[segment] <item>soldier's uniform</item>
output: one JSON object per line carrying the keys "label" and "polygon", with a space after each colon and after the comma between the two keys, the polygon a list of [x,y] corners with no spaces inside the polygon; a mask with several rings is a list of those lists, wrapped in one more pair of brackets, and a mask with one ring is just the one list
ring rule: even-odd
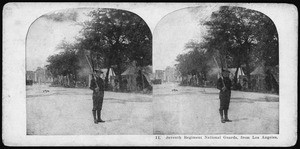
{"label": "soldier's uniform", "polygon": [[[94,77],[97,79],[95,80],[94,78],[91,80],[90,89],[93,90],[93,98],[92,96],[93,102],[93,106],[92,113],[93,111],[94,121],[95,123],[100,122],[104,122],[101,118],[101,113],[103,101],[104,95],[104,83],[103,79],[99,77]],[[97,86],[99,87],[99,91],[96,91]],[[96,112],[97,114],[97,120],[96,117]]]}
{"label": "soldier's uniform", "polygon": [[[223,77],[223,80],[222,82],[222,78],[219,78],[217,83],[217,87],[220,91],[219,96],[220,102],[220,106],[219,111],[221,118],[221,122],[223,123],[227,121],[229,122],[232,121],[228,119],[228,111],[230,102],[231,92],[231,85],[232,87],[231,81],[229,77]],[[224,82],[226,89],[224,90],[221,89],[224,87],[223,82],[224,81]],[[223,116],[223,112],[224,112],[225,118],[224,120]],[[224,69],[223,73],[225,71]]]}

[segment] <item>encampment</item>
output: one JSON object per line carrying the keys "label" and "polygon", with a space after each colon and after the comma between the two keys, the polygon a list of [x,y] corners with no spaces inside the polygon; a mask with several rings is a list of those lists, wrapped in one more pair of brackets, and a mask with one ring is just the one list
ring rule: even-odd
{"label": "encampment", "polygon": [[278,67],[274,68],[268,67],[258,66],[254,71],[250,73],[251,77],[251,85],[253,90],[256,91],[260,91],[264,90],[277,92],[278,94],[279,90],[278,79],[279,79],[278,70],[275,69]]}
{"label": "encampment", "polygon": [[[112,83],[113,79],[113,77],[115,77],[116,76],[112,68],[110,68],[109,71],[108,78],[110,83]],[[106,68],[102,69],[101,70],[106,77],[107,73],[108,69]]]}
{"label": "encampment", "polygon": [[138,91],[150,88],[152,88],[151,84],[150,77],[152,73],[152,66],[138,67],[136,65],[134,61],[130,66],[129,64],[127,68],[122,74],[123,84],[127,91]]}

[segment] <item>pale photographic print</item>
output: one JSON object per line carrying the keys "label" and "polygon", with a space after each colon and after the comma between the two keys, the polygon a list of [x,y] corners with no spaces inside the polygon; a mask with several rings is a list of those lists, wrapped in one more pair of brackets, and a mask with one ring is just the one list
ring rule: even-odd
{"label": "pale photographic print", "polygon": [[279,60],[278,37],[277,29],[271,19],[262,13],[249,9],[233,6],[218,6],[208,7],[193,7],[181,9],[166,15],[157,25],[154,32],[154,69],[155,75],[154,96],[154,134],[187,134],[191,135],[218,134],[279,134]]}
{"label": "pale photographic print", "polygon": [[297,73],[298,11],[294,5],[281,3],[163,3],[7,3],[3,8],[3,60],[2,131],[3,143],[7,146],[160,146],[294,146],[297,141]]}
{"label": "pale photographic print", "polygon": [[27,35],[26,44],[26,119],[27,135],[117,135],[128,134],[137,135],[148,135],[152,134],[152,111],[151,106],[152,100],[151,96],[152,88],[150,81],[152,70],[152,35],[150,30],[144,20],[137,15],[131,12],[122,10],[98,8],[99,9],[69,9],[47,13],[39,18],[31,25]]}

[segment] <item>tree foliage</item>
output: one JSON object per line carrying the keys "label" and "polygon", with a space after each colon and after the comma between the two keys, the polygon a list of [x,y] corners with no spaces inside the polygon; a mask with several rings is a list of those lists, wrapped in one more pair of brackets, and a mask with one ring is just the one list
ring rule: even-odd
{"label": "tree foliage", "polygon": [[187,53],[181,54],[177,56],[176,60],[178,63],[176,66],[180,73],[185,76],[185,75],[192,74],[201,73],[206,74],[208,67],[208,60],[209,60],[207,55],[206,50],[202,49],[200,43],[193,41],[189,41],[185,46],[186,49],[189,50]]}
{"label": "tree foliage", "polygon": [[261,13],[256,11],[238,7],[222,6],[219,11],[212,13],[210,20],[204,23],[208,28],[208,33],[205,39],[204,48],[208,49],[209,52],[214,53],[219,53],[221,61],[225,63],[224,61],[227,60],[226,63],[231,67],[239,68],[243,65],[245,65],[245,73],[250,81],[250,74],[257,66],[261,64],[270,66],[274,66],[278,65],[278,37],[276,28],[273,22],[265,15]]}
{"label": "tree foliage", "polygon": [[[114,67],[115,72],[119,78],[119,82],[121,82],[121,73],[125,70],[127,65],[133,61],[137,61],[137,66],[146,66],[152,64],[152,35],[150,30],[145,22],[140,17],[133,13],[127,11],[114,9],[98,9],[91,11],[90,15],[92,19],[88,21],[83,24],[82,37],[79,41],[80,41],[81,49],[88,50],[93,53],[91,57],[95,61],[98,66],[106,68],[110,68]],[[108,82],[108,78],[106,78],[106,83]]]}
{"label": "tree foliage", "polygon": [[[124,72],[128,64],[129,64],[135,60],[138,67],[144,67],[142,66],[152,65],[152,35],[150,30],[145,21],[135,14],[128,11],[121,10],[115,9],[96,9],[89,12],[90,20],[87,21],[81,24],[83,28],[76,42],[71,46],[62,46],[62,48],[66,50],[70,48],[77,51],[77,59],[85,59],[85,55],[89,52],[89,57],[94,67],[102,68],[106,68],[109,70],[112,68],[118,77],[121,86],[122,85],[121,76],[122,72]],[[105,79],[106,87],[108,82],[109,71],[108,70]],[[49,63],[56,63],[54,58],[49,58]]]}
{"label": "tree foliage", "polygon": [[47,60],[47,62],[50,64],[46,66],[52,75],[52,76],[56,77],[60,75],[64,76],[71,75],[75,75],[77,74],[77,70],[81,67],[78,66],[78,55],[76,50],[74,50],[73,45],[64,41],[56,48],[61,49],[63,49],[63,51],[57,54],[49,56]]}
{"label": "tree foliage", "polygon": [[[189,74],[191,70],[195,70],[198,72],[209,69],[206,67],[213,67],[212,65],[208,65],[211,61],[213,57],[217,58],[223,68],[227,65],[227,67],[236,68],[236,73],[234,81],[236,83],[238,69],[242,67],[248,78],[250,81],[250,74],[254,69],[260,65],[273,67],[277,65],[279,60],[278,47],[278,36],[276,28],[272,20],[265,15],[259,12],[239,7],[223,6],[218,10],[212,13],[211,18],[202,24],[207,27],[207,33],[204,37],[204,40],[200,42],[191,41],[187,43],[185,48],[192,49],[191,51],[185,54],[182,54],[177,57],[178,62],[177,67],[183,75]],[[252,84],[248,83],[249,87]]]}

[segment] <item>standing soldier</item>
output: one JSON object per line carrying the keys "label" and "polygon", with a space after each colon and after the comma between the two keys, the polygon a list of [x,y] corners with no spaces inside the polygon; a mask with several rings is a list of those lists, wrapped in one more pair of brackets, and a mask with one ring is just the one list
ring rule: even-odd
{"label": "standing soldier", "polygon": [[[94,123],[97,124],[99,122],[106,122],[101,119],[101,113],[103,101],[104,93],[104,82],[102,78],[103,78],[103,72],[100,70],[94,70],[95,76],[96,77],[92,77],[90,88],[92,91],[93,89],[93,98],[92,96],[93,102],[93,107],[92,111],[94,120]],[[96,116],[96,112],[97,114],[97,119]]]}
{"label": "standing soldier", "polygon": [[[230,101],[231,91],[231,81],[229,77],[230,72],[227,70],[223,70],[222,68],[222,74],[223,78],[221,77],[219,78],[217,83],[217,87],[220,91],[219,97],[220,99],[220,108],[219,110],[221,118],[221,122],[223,123],[227,122],[231,122],[232,121],[228,119],[228,110]],[[225,119],[224,119],[223,115],[223,111],[224,111]]]}

